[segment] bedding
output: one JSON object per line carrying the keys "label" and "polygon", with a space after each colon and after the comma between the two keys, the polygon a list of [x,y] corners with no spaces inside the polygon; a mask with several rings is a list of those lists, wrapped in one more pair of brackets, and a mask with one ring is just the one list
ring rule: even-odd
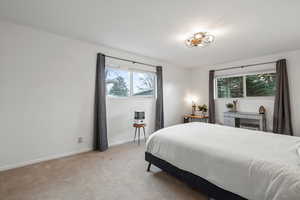
{"label": "bedding", "polygon": [[300,200],[300,158],[297,151],[300,147],[300,138],[257,131],[229,127],[198,122],[193,122],[174,126],[159,130],[150,136],[147,142],[146,151],[154,156],[163,160],[181,169],[196,175],[223,189],[234,193],[251,200]]}

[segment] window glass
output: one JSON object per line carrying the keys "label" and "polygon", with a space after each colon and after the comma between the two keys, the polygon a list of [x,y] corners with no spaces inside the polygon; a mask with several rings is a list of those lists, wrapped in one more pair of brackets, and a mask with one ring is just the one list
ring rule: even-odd
{"label": "window glass", "polygon": [[217,97],[220,98],[238,98],[243,97],[243,76],[239,76],[237,77],[233,77],[217,78]]}
{"label": "window glass", "polygon": [[246,92],[248,97],[268,96],[273,96],[275,95],[276,87],[276,74],[274,73],[264,73],[266,74],[247,75],[246,78],[246,88],[247,88]]}
{"label": "window glass", "polygon": [[105,74],[106,78],[106,92],[108,96],[121,97],[128,97],[130,93],[130,72],[128,71],[118,69],[110,68],[106,68]]}
{"label": "window glass", "polygon": [[133,96],[154,96],[155,86],[155,77],[154,73],[146,72],[132,72],[133,86],[133,93],[132,91]]}

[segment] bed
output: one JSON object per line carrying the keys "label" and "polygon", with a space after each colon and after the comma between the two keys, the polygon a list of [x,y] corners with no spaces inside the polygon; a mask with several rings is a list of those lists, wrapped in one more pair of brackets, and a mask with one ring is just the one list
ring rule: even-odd
{"label": "bed", "polygon": [[245,199],[256,200],[300,200],[300,137],[295,137],[229,127],[198,122],[177,125],[162,129],[151,135],[147,141],[146,148],[145,158],[149,163],[148,170],[152,164],[173,175],[205,193],[212,198],[224,200],[241,200]]}

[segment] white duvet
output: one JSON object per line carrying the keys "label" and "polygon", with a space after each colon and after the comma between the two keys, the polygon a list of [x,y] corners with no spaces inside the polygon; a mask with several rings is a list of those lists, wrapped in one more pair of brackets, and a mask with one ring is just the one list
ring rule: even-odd
{"label": "white duvet", "polygon": [[194,122],[170,127],[160,130],[151,135],[147,143],[147,151],[153,155],[164,160],[181,169],[195,174],[224,189],[232,192],[250,200],[300,200],[300,157],[298,153],[300,146],[300,137],[295,137],[229,127],[198,122]]}

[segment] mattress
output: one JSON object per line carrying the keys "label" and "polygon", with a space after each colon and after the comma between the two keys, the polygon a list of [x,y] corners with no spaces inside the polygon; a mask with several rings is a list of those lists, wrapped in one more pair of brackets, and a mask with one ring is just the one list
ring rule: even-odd
{"label": "mattress", "polygon": [[251,200],[300,200],[300,157],[298,153],[300,146],[300,137],[295,137],[257,131],[229,127],[198,122],[182,124],[159,130],[150,136],[147,142],[146,149],[147,152],[181,169],[192,173],[205,179],[211,183],[217,186]]}

